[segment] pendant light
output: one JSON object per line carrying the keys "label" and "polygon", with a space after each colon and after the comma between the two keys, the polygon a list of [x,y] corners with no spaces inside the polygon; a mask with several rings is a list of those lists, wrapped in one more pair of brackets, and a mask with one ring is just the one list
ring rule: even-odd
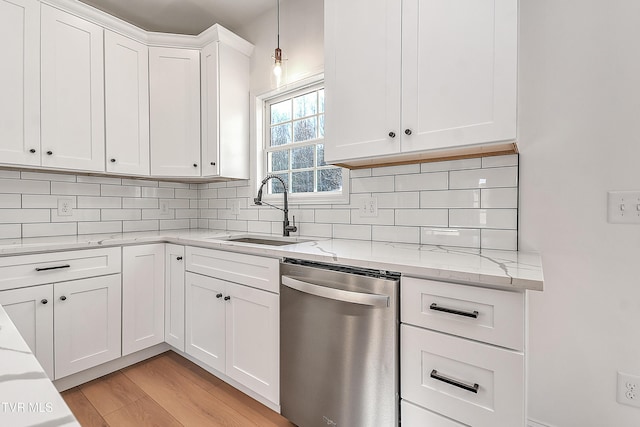
{"label": "pendant light", "polygon": [[277,46],[274,53],[272,57],[273,61],[274,61],[272,69],[272,82],[275,87],[279,87],[286,82],[286,68],[285,64],[286,58],[284,58],[282,51],[279,44],[280,38],[280,0],[277,0]]}

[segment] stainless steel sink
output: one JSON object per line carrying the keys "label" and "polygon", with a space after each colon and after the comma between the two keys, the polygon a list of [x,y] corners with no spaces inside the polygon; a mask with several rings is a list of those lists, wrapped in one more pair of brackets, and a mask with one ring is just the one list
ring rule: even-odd
{"label": "stainless steel sink", "polygon": [[235,236],[229,237],[223,240],[234,242],[263,245],[274,246],[283,246],[312,241],[313,240],[307,240],[291,237],[274,237],[262,236],[243,235],[239,236]]}

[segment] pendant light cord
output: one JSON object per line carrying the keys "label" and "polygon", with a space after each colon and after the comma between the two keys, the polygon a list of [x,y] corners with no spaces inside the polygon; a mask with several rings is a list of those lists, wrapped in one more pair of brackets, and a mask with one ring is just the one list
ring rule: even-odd
{"label": "pendant light cord", "polygon": [[277,48],[279,48],[280,30],[280,10],[279,3],[280,5],[280,0],[277,0]]}

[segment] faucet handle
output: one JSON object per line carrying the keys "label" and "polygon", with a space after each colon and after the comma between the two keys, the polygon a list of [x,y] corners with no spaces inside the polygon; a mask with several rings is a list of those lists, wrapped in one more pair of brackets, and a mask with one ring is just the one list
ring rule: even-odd
{"label": "faucet handle", "polygon": [[293,214],[292,219],[293,224],[290,231],[295,232],[297,232],[297,228],[295,222],[295,214],[294,216]]}

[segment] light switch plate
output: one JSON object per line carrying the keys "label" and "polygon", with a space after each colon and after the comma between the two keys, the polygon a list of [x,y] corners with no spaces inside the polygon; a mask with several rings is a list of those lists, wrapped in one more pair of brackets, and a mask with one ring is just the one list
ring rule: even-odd
{"label": "light switch plate", "polygon": [[611,191],[607,193],[608,221],[610,223],[640,224],[640,191]]}
{"label": "light switch plate", "polygon": [[377,217],[378,215],[377,197],[369,197],[361,199],[361,203],[359,211],[361,217]]}

